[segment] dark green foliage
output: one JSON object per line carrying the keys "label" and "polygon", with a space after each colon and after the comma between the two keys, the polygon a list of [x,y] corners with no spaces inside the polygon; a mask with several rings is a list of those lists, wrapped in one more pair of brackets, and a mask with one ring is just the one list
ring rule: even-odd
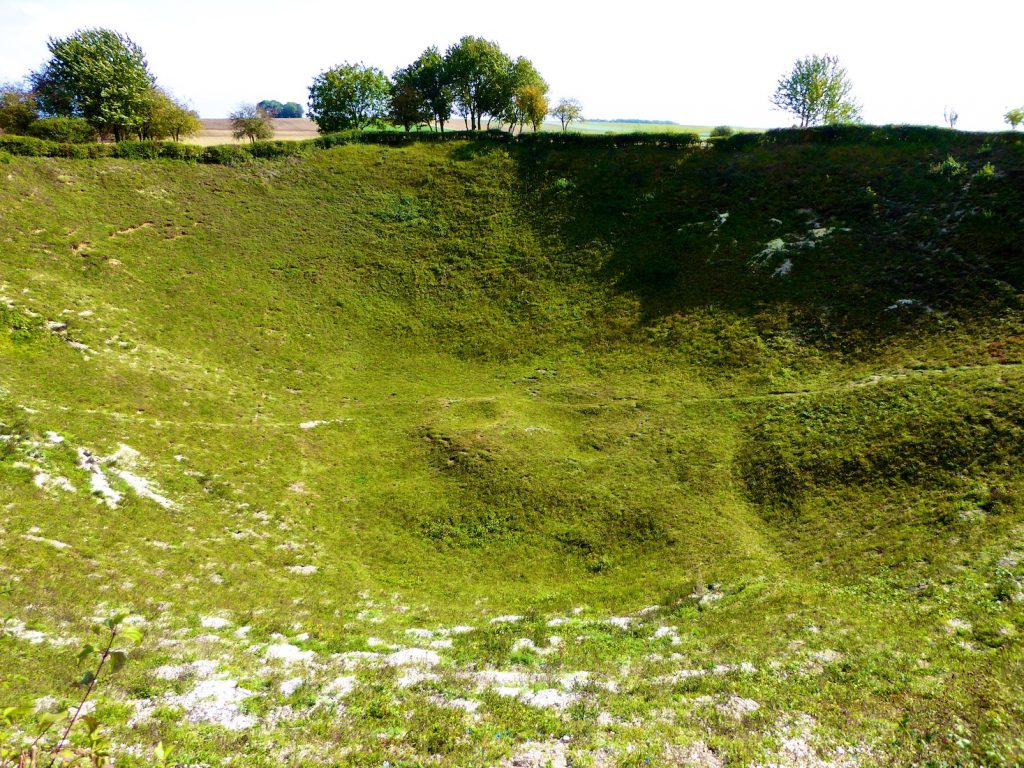
{"label": "dark green foliage", "polygon": [[281,116],[280,112],[283,108],[283,104],[276,100],[263,100],[256,103],[256,107],[263,111],[267,116],[272,118]]}
{"label": "dark green foliage", "polygon": [[391,90],[391,81],[381,70],[358,63],[354,64],[345,63],[318,74],[309,89],[309,118],[316,122],[321,133],[329,133],[351,129],[361,129],[383,121],[387,114]]}
{"label": "dark green foliage", "polygon": [[282,103],[276,100],[262,100],[255,105],[264,112],[268,117],[275,118],[301,118],[303,115],[303,109],[301,105],[295,102]]}
{"label": "dark green foliage", "polygon": [[84,118],[66,117],[52,117],[38,120],[31,124],[27,131],[28,135],[44,140],[62,143],[91,143],[97,140],[98,134],[95,128]]}
{"label": "dark green foliage", "polygon": [[247,162],[253,156],[242,147],[234,145],[217,145],[204,148],[201,162],[208,163],[226,165],[238,165]]}
{"label": "dark green foliage", "polygon": [[108,29],[96,28],[81,30],[64,39],[50,38],[48,45],[51,57],[42,70],[32,75],[32,85],[43,113],[52,115],[84,118],[98,131],[120,140],[143,124],[148,98],[154,82],[141,48],[126,36]]}
{"label": "dark green foliage", "polygon": [[39,117],[35,94],[26,88],[12,84],[0,85],[0,133],[19,134],[25,134],[30,126]]}
{"label": "dark green foliage", "polygon": [[455,95],[447,60],[436,47],[429,47],[411,64],[395,73],[395,87],[404,85],[410,87],[416,96],[415,101],[429,113],[429,118],[435,121],[440,131],[444,132],[445,123],[451,118],[454,106]]}
{"label": "dark green foliage", "polygon": [[[513,95],[512,78],[514,63],[496,42],[473,36],[464,36],[458,43],[448,49],[445,58],[445,67],[459,114],[468,119],[470,130],[481,130],[488,127],[491,119],[500,117],[507,111]],[[483,124],[486,116],[488,125]]]}

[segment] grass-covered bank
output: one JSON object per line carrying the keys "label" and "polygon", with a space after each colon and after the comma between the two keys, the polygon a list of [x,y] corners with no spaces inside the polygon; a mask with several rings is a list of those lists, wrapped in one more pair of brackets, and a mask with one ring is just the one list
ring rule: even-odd
{"label": "grass-covered bank", "polygon": [[[16,158],[0,167],[0,320],[2,526],[3,700],[22,704],[52,694],[55,708],[72,698],[76,645],[94,614],[128,607],[148,631],[130,665],[101,692],[100,716],[113,727],[123,764],[141,763],[158,740],[178,745],[178,760],[214,764],[240,752],[250,764],[493,765],[516,754],[582,765],[793,762],[802,748],[836,764],[1011,764],[1020,758],[1021,507],[1022,213],[1022,145],[957,134],[939,141],[764,143],[726,152],[574,141],[359,144],[240,165]],[[94,495],[95,465],[117,496]]]}

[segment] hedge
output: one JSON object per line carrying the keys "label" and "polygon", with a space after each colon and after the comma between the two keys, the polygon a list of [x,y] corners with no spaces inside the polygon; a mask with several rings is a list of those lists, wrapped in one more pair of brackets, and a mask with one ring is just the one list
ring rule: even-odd
{"label": "hedge", "polygon": [[742,133],[703,141],[696,133],[657,133],[591,134],[546,132],[528,133],[517,136],[496,130],[475,134],[456,132],[349,131],[322,135],[306,141],[262,141],[249,144],[228,144],[205,147],[166,141],[130,141],[84,144],[52,141],[31,137],[0,134],[0,150],[12,155],[82,159],[99,158],[118,158],[138,160],[165,159],[212,164],[235,165],[253,160],[298,157],[314,151],[351,144],[370,144],[390,146],[405,146],[413,144],[475,141],[529,147],[581,146],[613,148],[646,146],[679,150],[710,147],[722,151],[742,151],[750,147],[821,144],[876,144],[915,143],[943,147],[963,141],[1024,146],[1024,133],[969,133],[928,126],[882,126],[845,125],[797,129],[776,129],[761,133]]}
{"label": "hedge", "polygon": [[98,132],[84,118],[58,117],[53,117],[36,120],[27,127],[26,135],[36,138],[61,143],[76,143],[83,144],[96,142],[98,138]]}
{"label": "hedge", "polygon": [[800,128],[774,129],[761,133],[741,133],[713,142],[715,148],[730,151],[742,150],[752,146],[819,144],[925,144],[937,147],[943,147],[968,141],[1008,144],[1018,144],[1024,142],[1024,135],[1011,132],[992,133],[966,132],[933,126],[899,125],[888,125],[880,126],[851,124]]}

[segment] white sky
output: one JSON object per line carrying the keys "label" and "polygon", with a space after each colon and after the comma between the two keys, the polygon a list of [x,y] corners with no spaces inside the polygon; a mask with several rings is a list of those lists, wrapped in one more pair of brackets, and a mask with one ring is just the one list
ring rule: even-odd
{"label": "white sky", "polygon": [[768,103],[777,82],[797,58],[812,53],[836,53],[847,68],[867,123],[941,124],[947,104],[960,112],[959,129],[1006,129],[1001,117],[1009,108],[1024,105],[1021,50],[1024,2],[1013,0],[971,2],[878,0],[836,3],[825,0],[687,0],[604,3],[600,0],[409,0],[323,0],[0,0],[0,81],[19,79],[47,59],[47,37],[64,37],[81,27],[106,26],[124,33],[141,46],[159,83],[190,103],[205,117],[223,117],[239,103],[271,99],[306,103],[308,85],[317,73],[343,61],[362,61],[389,72],[412,61],[430,44],[443,49],[467,33],[497,41],[508,54],[528,56],[551,86],[551,97],[578,97],[587,117],[665,119],[682,123],[763,127],[790,125],[791,119]]}

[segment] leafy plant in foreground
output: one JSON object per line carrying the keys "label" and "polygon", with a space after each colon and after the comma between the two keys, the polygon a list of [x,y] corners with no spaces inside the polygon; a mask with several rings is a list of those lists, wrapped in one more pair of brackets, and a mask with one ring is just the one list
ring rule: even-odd
{"label": "leafy plant in foreground", "polygon": [[[87,703],[94,693],[101,679],[121,670],[127,662],[128,652],[118,641],[127,641],[138,645],[142,638],[141,629],[123,623],[128,614],[118,614],[107,619],[93,629],[98,634],[107,633],[104,641],[98,644],[86,643],[79,652],[77,660],[93,662],[78,682],[84,691],[76,707],[61,713],[41,713],[36,716],[35,723],[38,729],[36,736],[27,746],[15,745],[16,732],[11,730],[4,736],[8,746],[0,746],[0,768],[29,768],[61,766],[93,766],[97,768],[112,764],[111,746],[97,718],[83,713]],[[0,710],[0,725],[13,729],[19,719],[28,714],[24,708],[10,707]],[[160,743],[154,754],[161,764],[165,763],[170,751]],[[85,745],[77,746],[71,742],[74,733],[83,733]],[[54,742],[53,737],[58,731],[60,736]]]}

